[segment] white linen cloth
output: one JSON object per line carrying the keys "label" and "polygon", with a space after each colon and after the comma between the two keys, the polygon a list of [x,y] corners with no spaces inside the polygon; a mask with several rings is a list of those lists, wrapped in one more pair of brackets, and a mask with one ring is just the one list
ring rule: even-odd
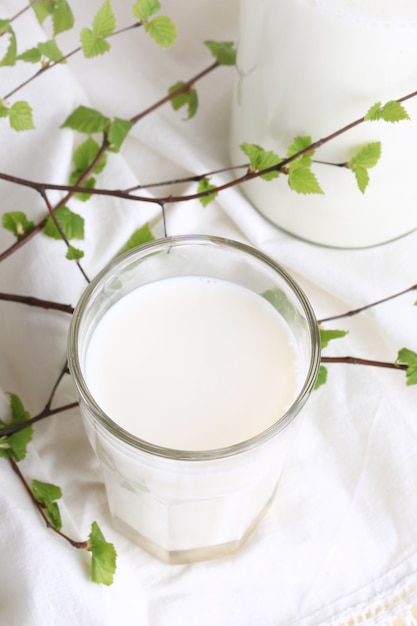
{"label": "white linen cloth", "polygon": [[[77,552],[45,527],[6,460],[0,460],[0,624],[6,626],[189,626],[296,626],[417,623],[417,388],[406,386],[403,372],[340,364],[329,365],[329,382],[313,394],[303,414],[303,421],[283,474],[273,506],[243,548],[234,556],[208,562],[172,566],[160,562],[116,532],[111,525],[99,466],[87,441],[78,409],[39,422],[26,458],[20,465],[25,476],[58,484],[63,489],[62,511],[65,533],[86,540],[94,519],[118,550],[118,567],[112,587],[94,585],[89,579],[89,555]],[[78,104],[94,107],[110,117],[129,118],[157,101],[177,80],[186,80],[213,62],[203,40],[236,40],[238,0],[195,0],[191,3],[164,3],[163,9],[177,24],[180,39],[172,50],[161,51],[140,28],[112,40],[112,53],[90,61],[77,54],[66,65],[46,73],[12,98],[29,100],[35,112],[36,131],[16,133],[1,118],[0,171],[38,181],[64,184],[71,169],[71,153],[81,137],[69,130],[57,129]],[[167,230],[170,235],[196,232],[231,237],[254,245],[285,266],[305,290],[320,318],[347,311],[407,288],[416,282],[417,232],[372,249],[342,250],[319,247],[287,235],[264,220],[236,188],[223,193],[205,209],[195,200],[167,207]],[[200,99],[198,116],[187,122],[167,104],[135,126],[120,155],[110,155],[108,166],[97,184],[114,189],[212,171],[229,164],[227,144],[233,68],[219,68],[196,85]],[[68,315],[0,301],[0,388],[19,395],[32,416],[41,410],[65,361]],[[0,290],[75,304],[86,283],[75,265],[65,259],[65,244],[38,235],[0,265]],[[417,350],[415,294],[411,293],[357,316],[326,325],[351,331],[344,339],[331,344],[324,354],[348,354],[393,362],[402,346]],[[156,237],[164,235],[159,206],[123,202],[114,198],[93,197],[87,204],[75,201],[70,206],[86,218],[83,267],[91,278],[117,252],[135,229],[149,221]],[[36,222],[46,213],[43,201],[34,191],[1,182],[1,211],[22,210]],[[48,37],[29,11],[14,23],[21,51]],[[1,68],[1,95],[33,73],[33,67],[21,64],[18,69]],[[71,1],[79,29],[90,24],[101,2]],[[119,28],[134,22],[130,1],[114,2]],[[72,401],[76,397],[68,376],[61,385],[54,405]],[[10,17],[26,4],[20,0],[2,0],[0,18]],[[74,34],[63,34],[58,41],[65,52],[74,48]],[[0,228],[0,251],[14,242],[8,232]],[[195,186],[182,183],[180,191],[191,193]],[[2,414],[7,411],[7,398],[2,395]]]}

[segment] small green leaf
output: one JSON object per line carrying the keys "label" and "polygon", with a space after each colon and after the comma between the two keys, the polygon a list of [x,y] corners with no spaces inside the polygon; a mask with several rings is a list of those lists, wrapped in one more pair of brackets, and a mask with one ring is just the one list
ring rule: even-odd
{"label": "small green leaf", "polygon": [[3,117],[8,117],[9,115],[9,109],[7,105],[4,100],[0,99],[0,118]]}
{"label": "small green leaf", "polygon": [[109,43],[105,39],[97,37],[91,29],[87,28],[82,28],[80,35],[80,40],[84,55],[87,58],[91,58],[102,55],[109,51],[111,47]]}
{"label": "small green leaf", "polygon": [[76,131],[88,134],[103,132],[110,124],[110,119],[102,115],[101,113],[94,109],[81,105],[71,113],[61,126],[63,128],[69,128]]}
{"label": "small green leaf", "polygon": [[381,153],[381,142],[372,142],[362,147],[359,151],[348,163],[348,167],[352,170],[355,175],[359,189],[363,193],[364,193],[369,182],[369,175],[367,170],[375,166],[379,160]]}
{"label": "small green leaf", "polygon": [[11,419],[7,424],[0,419],[0,457],[7,458],[11,457],[17,461],[21,461],[25,458],[28,444],[32,441],[33,427],[30,425],[10,435],[1,437],[1,426],[8,427],[17,425],[26,421],[31,417],[25,409],[20,399],[17,395],[9,393],[11,413]]}
{"label": "small green leaf", "polygon": [[0,66],[11,66],[15,65],[17,58],[17,46],[16,37],[14,31],[10,25],[10,20],[0,20],[0,35],[4,36],[5,35],[9,36],[8,46],[4,55],[0,62]]}
{"label": "small green leaf", "polygon": [[17,212],[10,212],[3,214],[2,219],[2,226],[6,229],[13,233],[13,235],[20,239],[34,228],[34,222],[30,221],[23,212],[15,211]]}
{"label": "small green leaf", "polygon": [[17,56],[17,60],[18,60],[29,63],[39,63],[41,60],[42,56],[38,48],[34,47],[27,50]]}
{"label": "small green leaf", "polygon": [[301,194],[322,194],[324,193],[318,182],[316,177],[309,167],[302,166],[296,163],[289,166],[288,184],[291,189]]}
{"label": "small green leaf", "polygon": [[137,0],[133,8],[133,13],[139,20],[144,21],[148,20],[149,18],[160,10],[161,6],[159,0]]}
{"label": "small green leaf", "polygon": [[333,340],[344,337],[348,334],[348,331],[340,330],[328,330],[321,328],[319,329],[320,335],[321,347],[322,349],[326,348],[331,340]]}
{"label": "small green leaf", "polygon": [[[297,136],[289,147],[287,151],[287,157],[291,157],[306,149],[312,144],[312,140],[310,136]],[[305,154],[299,157],[295,162],[301,166],[310,167],[312,163],[312,158],[314,154],[313,149]]]}
{"label": "small green leaf", "polygon": [[[244,142],[240,147],[249,159],[250,161],[250,170],[256,172],[272,167],[280,163],[282,159],[272,151],[266,151],[258,145]],[[264,180],[270,180],[279,176],[279,172],[277,170],[261,175]]]}
{"label": "small green leaf", "polygon": [[360,166],[356,166],[353,170],[359,189],[362,193],[364,193],[369,183],[369,176],[368,172],[365,168]]}
{"label": "small green leaf", "polygon": [[31,5],[40,24],[43,24],[48,17],[52,17],[53,31],[53,35],[56,36],[63,32],[71,29],[74,25],[74,16],[67,0],[39,0]]}
{"label": "small green leaf", "polygon": [[[72,186],[78,186],[83,187],[87,189],[94,189],[96,185],[96,179],[93,175],[89,177],[81,183],[78,182],[80,178],[84,173],[84,171],[75,169],[70,175],[69,180],[69,184]],[[75,192],[74,196],[82,202],[86,202],[90,198],[92,194],[87,192],[86,193],[80,192]]]}
{"label": "small green leaf", "polygon": [[175,43],[177,36],[176,28],[175,25],[169,17],[165,16],[159,16],[149,21],[144,23],[144,29],[154,40],[159,46],[165,49],[171,46]]}
{"label": "small green leaf", "polygon": [[92,578],[93,582],[103,584],[107,586],[113,584],[114,575],[116,568],[117,554],[113,544],[106,542],[106,541],[97,523],[93,522],[91,527],[91,531],[89,536],[88,549],[92,554]]}
{"label": "small green leaf", "polygon": [[[215,185],[211,184],[209,178],[204,178],[199,181],[198,188],[198,193],[205,193],[211,190],[216,188]],[[218,194],[217,193],[210,193],[206,195],[201,197],[200,200],[201,204],[205,207],[216,198]]]}
{"label": "small green leaf", "polygon": [[388,101],[385,105],[381,106],[381,102],[378,102],[371,107],[366,114],[364,119],[368,121],[375,121],[382,120],[393,123],[410,119],[409,115],[401,103],[396,101]]}
{"label": "small green leaf", "polygon": [[[67,206],[61,206],[56,210],[55,215],[58,222],[67,240],[76,239],[82,240],[84,237],[84,219],[79,215],[73,212]],[[61,239],[61,235],[51,215],[49,216],[46,222],[43,232],[48,236],[55,239]]]}
{"label": "small green leaf", "polygon": [[115,118],[111,124],[109,128],[108,135],[108,140],[111,146],[111,150],[115,152],[119,151],[121,146],[131,129],[133,125],[131,121],[118,118]]}
{"label": "small green leaf", "polygon": [[[187,120],[194,116],[198,108],[198,96],[197,91],[193,88],[191,88],[186,91],[181,92],[171,98],[171,104],[174,110],[178,110],[183,107],[187,107],[188,111]],[[176,82],[176,84],[169,88],[168,92],[171,94],[180,89],[186,84],[182,81]]]}
{"label": "small green leaf", "polygon": [[52,39],[45,42],[38,43],[38,49],[42,56],[43,56],[54,62],[60,62],[64,63],[67,61],[63,58],[63,54],[56,43],[55,39]]}
{"label": "small green leaf", "polygon": [[316,390],[327,382],[327,378],[328,374],[327,368],[321,365],[319,368],[318,376],[315,384],[314,389]]}
{"label": "small green leaf", "polygon": [[229,41],[225,42],[218,42],[210,40],[206,40],[204,43],[209,49],[212,54],[220,65],[236,65],[236,49],[234,43]]}
{"label": "small green leaf", "polygon": [[[76,167],[80,172],[86,171],[92,164],[98,155],[100,148],[99,144],[92,138],[88,137],[83,143],[78,146],[73,155],[73,160]],[[94,171],[95,173],[99,173],[104,169],[106,162],[106,155],[103,155],[95,166]]]}
{"label": "small green leaf", "polygon": [[42,25],[46,19],[52,15],[56,7],[56,2],[49,0],[39,0],[31,5],[39,22]]}
{"label": "small green leaf", "polygon": [[75,261],[80,259],[84,256],[84,252],[81,250],[72,246],[69,246],[67,251],[66,258],[69,260],[75,260]]}
{"label": "small green leaf", "polygon": [[30,105],[25,101],[16,101],[9,109],[9,120],[11,128],[17,131],[27,130],[34,129],[34,126],[32,114],[32,109]]}
{"label": "small green leaf", "polygon": [[381,154],[381,142],[372,142],[362,147],[356,155],[349,161],[349,165],[352,169],[356,166],[360,166],[368,169],[374,167],[378,162],[380,158]]}
{"label": "small green leaf", "polygon": [[61,517],[58,505],[55,501],[62,497],[62,493],[61,488],[53,484],[43,482],[36,480],[32,480],[32,493],[37,502],[46,508],[50,522],[59,530],[61,529],[62,525]]}
{"label": "small green leaf", "polygon": [[134,232],[120,251],[119,254],[123,253],[133,248],[143,244],[150,241],[154,240],[154,237],[150,229],[148,224],[144,224],[143,226]]}
{"label": "small green leaf", "polygon": [[396,361],[397,364],[403,364],[407,365],[406,376],[406,385],[412,385],[417,384],[417,353],[406,348],[402,348],[398,353]]}
{"label": "small green leaf", "polygon": [[106,37],[110,36],[114,32],[116,25],[116,19],[109,0],[105,0],[95,16],[93,23],[93,31],[97,36]]}

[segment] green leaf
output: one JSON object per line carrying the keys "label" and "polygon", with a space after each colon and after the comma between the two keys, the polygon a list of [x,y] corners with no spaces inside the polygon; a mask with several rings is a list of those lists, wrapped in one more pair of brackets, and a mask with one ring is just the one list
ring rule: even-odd
{"label": "green leaf", "polygon": [[381,142],[372,142],[362,147],[359,151],[348,163],[348,167],[352,170],[355,175],[359,189],[363,193],[364,193],[369,182],[368,169],[374,167],[377,163],[381,155]]}
{"label": "green leaf", "polygon": [[381,154],[381,142],[372,142],[362,147],[359,151],[349,162],[349,166],[352,170],[356,166],[360,166],[368,169],[374,167],[378,162],[380,158]]}
{"label": "green leaf", "polygon": [[[83,187],[87,189],[94,189],[96,185],[96,179],[93,175],[89,177],[81,183],[78,182],[80,178],[84,173],[84,171],[75,169],[70,175],[69,180],[69,184],[73,186],[78,186]],[[75,192],[74,196],[82,202],[86,202],[90,198],[92,194],[87,192],[86,193],[80,192]]]}
{"label": "green leaf", "polygon": [[356,166],[353,170],[359,189],[362,193],[364,193],[369,183],[369,176],[368,172],[365,168],[360,166]]}
{"label": "green leaf", "polygon": [[118,118],[115,118],[111,124],[109,128],[108,135],[108,140],[111,146],[111,150],[115,152],[119,151],[121,146],[131,129],[133,125],[131,121]]}
{"label": "green leaf", "polygon": [[32,5],[32,7],[40,24],[43,24],[48,17],[52,17],[53,31],[53,35],[56,36],[63,32],[71,29],[74,25],[74,17],[71,9],[67,1],[68,0],[40,0]]}
{"label": "green leaf", "polygon": [[[33,434],[33,427],[30,425],[10,435],[2,437],[0,427],[0,457],[6,458],[10,457],[17,461],[21,461],[25,458],[28,444],[31,442]],[[11,413],[11,419],[7,424],[0,419],[0,426],[7,427],[18,425],[28,420],[31,417],[25,409],[20,399],[17,395],[9,393]]]}
{"label": "green leaf", "polygon": [[62,493],[61,488],[53,484],[43,482],[36,480],[32,480],[32,493],[37,502],[46,508],[50,522],[59,530],[62,528],[62,523],[59,508],[55,501],[62,497]]}
{"label": "green leaf", "polygon": [[[61,206],[56,210],[55,215],[58,222],[67,240],[76,239],[84,239],[84,219],[79,215],[73,212],[67,206]],[[49,216],[46,222],[43,232],[48,236],[55,239],[61,239],[61,235],[51,215]]]}
{"label": "green leaf", "polygon": [[220,65],[236,65],[236,49],[234,43],[230,41],[224,42],[218,42],[210,40],[206,40],[204,43],[209,49],[212,54]]}
{"label": "green leaf", "polygon": [[93,21],[92,29],[86,28],[82,29],[80,37],[83,51],[86,58],[90,58],[101,55],[109,51],[111,47],[109,42],[105,38],[109,36],[114,32],[116,25],[116,19],[110,4],[110,0],[106,0],[97,12]]}
{"label": "green leaf", "polygon": [[25,101],[16,101],[9,109],[9,119],[10,125],[14,130],[19,131],[33,129],[35,128],[33,121],[32,113],[32,109],[30,105]]}
{"label": "green leaf", "polygon": [[109,0],[105,0],[95,16],[93,23],[93,31],[97,36],[106,37],[110,36],[114,32],[116,25],[116,19]]}
{"label": "green leaf", "polygon": [[17,60],[30,63],[39,63],[41,60],[42,56],[38,48],[34,47],[27,50],[17,56]]}
{"label": "green leaf", "polygon": [[324,193],[318,182],[316,177],[309,167],[305,167],[298,164],[290,164],[288,179],[288,184],[291,189],[301,194],[322,194]]}
{"label": "green leaf", "polygon": [[15,65],[17,58],[17,46],[16,37],[9,20],[0,20],[0,36],[8,35],[9,39],[8,46],[4,55],[0,62],[0,66],[11,66]]}
{"label": "green leaf", "polygon": [[42,55],[52,61],[55,62],[61,61],[62,63],[66,63],[66,61],[62,52],[56,42],[54,38],[45,42],[38,43],[38,49],[41,54]]}
{"label": "green leaf", "polygon": [[159,46],[165,49],[171,46],[175,43],[177,37],[176,26],[168,16],[159,16],[149,21],[144,23],[144,29],[154,40]]}
{"label": "green leaf", "polygon": [[330,341],[346,336],[348,333],[348,331],[340,330],[328,330],[321,328],[319,330],[320,335],[321,347],[323,349],[327,347]]}
{"label": "green leaf", "polygon": [[[171,101],[171,105],[174,110],[178,110],[184,106],[188,108],[188,114],[186,119],[189,119],[194,116],[198,108],[198,96],[197,92],[194,88],[190,88],[186,91],[184,91],[172,97]],[[176,83],[176,84],[169,88],[168,92],[171,94],[173,93],[185,85],[184,81],[180,81]]]}
{"label": "green leaf", "polygon": [[[80,172],[86,171],[92,164],[98,155],[100,148],[99,144],[91,137],[88,137],[83,143],[78,146],[73,155],[73,160],[76,167]],[[93,172],[99,173],[103,170],[106,164],[106,155],[103,155],[95,167]]]}
{"label": "green leaf", "polygon": [[[287,157],[291,157],[306,149],[312,144],[312,140],[310,136],[297,136],[289,147],[287,151]],[[314,154],[314,150],[312,150],[301,156],[295,161],[298,165],[307,167],[311,166],[312,162],[312,158]]]}
{"label": "green leaf", "polygon": [[93,522],[91,527],[91,531],[89,536],[88,549],[92,554],[92,578],[93,582],[100,583],[108,586],[113,583],[114,575],[116,568],[117,554],[113,544],[106,542],[106,541],[97,523]]}
{"label": "green leaf", "polygon": [[102,55],[109,51],[111,48],[109,42],[104,39],[97,36],[92,30],[87,28],[82,28],[80,36],[80,40],[84,55],[87,58],[91,58]]}
{"label": "green leaf", "polygon": [[56,7],[56,2],[49,0],[41,0],[31,5],[39,22],[42,25],[46,19],[52,15]]}
{"label": "green leaf", "polygon": [[34,228],[34,222],[30,221],[23,212],[17,211],[15,212],[10,212],[3,214],[2,219],[2,226],[6,229],[13,233],[13,235],[20,239]]}
{"label": "green leaf", "polygon": [[101,113],[94,109],[81,105],[70,114],[61,127],[64,128],[69,128],[76,131],[88,134],[103,132],[110,124],[110,119],[102,115]]}
{"label": "green leaf", "polygon": [[4,100],[0,99],[0,118],[3,117],[8,117],[9,115],[9,108],[5,102]]}
{"label": "green leaf", "polygon": [[383,107],[379,101],[369,109],[365,116],[365,120],[370,121],[375,121],[382,120],[393,123],[405,120],[409,120],[410,116],[402,105],[402,104],[396,101],[388,101]]}
{"label": "green leaf", "polygon": [[417,353],[406,348],[402,348],[398,353],[396,361],[397,364],[403,364],[407,365],[406,376],[406,385],[412,385],[417,384]]}
{"label": "green leaf", "polygon": [[327,368],[321,365],[319,368],[318,376],[315,384],[314,389],[316,390],[327,382],[327,378],[328,374]]}
{"label": "green leaf", "polygon": [[[96,180],[94,176],[89,176],[81,185],[78,181],[92,165],[96,158],[100,149],[99,145],[92,137],[88,137],[74,152],[73,159],[76,168],[71,172],[69,180],[70,185],[75,186],[80,186],[88,188],[95,188]],[[107,157],[104,153],[92,171],[97,174],[102,172],[107,162]],[[75,196],[82,201],[86,201],[91,197],[91,193],[84,193],[76,192]]]}
{"label": "green leaf", "polygon": [[[266,151],[258,145],[244,142],[240,147],[249,159],[250,161],[250,171],[257,172],[272,167],[280,163],[282,159],[272,151]],[[265,180],[270,180],[279,176],[279,171],[273,171],[260,176]]]}
{"label": "green leaf", "polygon": [[67,251],[66,258],[69,260],[75,260],[75,261],[80,259],[84,256],[84,252],[81,250],[72,246],[69,246]]}
{"label": "green leaf", "polygon": [[[199,181],[198,189],[198,193],[205,193],[211,190],[216,188],[215,185],[211,184],[209,178],[204,178]],[[201,204],[205,207],[216,198],[218,194],[217,193],[210,193],[207,195],[201,197],[200,200]]]}
{"label": "green leaf", "polygon": [[134,232],[120,251],[119,254],[123,253],[133,248],[143,244],[150,241],[154,240],[154,237],[150,229],[148,224],[144,224],[143,226]]}
{"label": "green leaf", "polygon": [[70,30],[74,25],[74,16],[70,7],[67,0],[57,0],[52,16],[53,26],[53,33],[55,37],[60,33]]}
{"label": "green leaf", "polygon": [[144,21],[148,20],[149,18],[160,10],[161,6],[159,0],[137,0],[133,8],[133,13],[139,20]]}

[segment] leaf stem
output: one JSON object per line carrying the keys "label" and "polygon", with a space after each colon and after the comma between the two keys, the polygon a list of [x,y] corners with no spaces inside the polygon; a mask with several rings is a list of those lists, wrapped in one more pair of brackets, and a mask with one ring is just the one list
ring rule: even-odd
{"label": "leaf stem", "polygon": [[82,549],[86,550],[88,546],[88,541],[76,541],[58,529],[51,523],[46,514],[43,507],[36,499],[28,483],[20,470],[17,462],[13,458],[9,457],[10,464],[13,470],[18,477],[20,481],[45,523],[46,527],[53,531],[77,549]]}
{"label": "leaf stem", "polygon": [[60,311],[65,313],[72,314],[74,310],[73,306],[50,301],[41,299],[29,296],[25,296],[14,294],[0,292],[0,300],[2,301],[15,302],[45,309],[51,309]]}
{"label": "leaf stem", "polygon": [[413,291],[417,290],[417,284],[414,285],[396,293],[389,296],[352,310],[339,314],[318,320],[319,325],[326,322],[354,316],[362,312],[371,308],[390,301],[401,296]]}
{"label": "leaf stem", "polygon": [[336,363],[369,366],[383,368],[402,370],[407,370],[408,366],[405,364],[388,362],[366,359],[350,356],[331,357],[325,356],[321,356],[321,363]]}
{"label": "leaf stem", "polygon": [[4,437],[8,436],[25,428],[48,417],[76,408],[80,404],[77,402],[73,402],[61,406],[54,409],[45,408],[37,415],[13,426],[6,426],[0,429],[0,437]]}

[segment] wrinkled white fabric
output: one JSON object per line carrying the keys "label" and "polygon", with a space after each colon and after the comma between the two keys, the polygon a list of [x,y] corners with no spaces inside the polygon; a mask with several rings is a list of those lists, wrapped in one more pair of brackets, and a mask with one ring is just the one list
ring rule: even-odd
{"label": "wrinkled white fabric", "polygon": [[[77,551],[46,529],[7,461],[0,459],[0,624],[6,626],[178,626],[262,626],[414,623],[417,585],[417,388],[406,386],[403,372],[337,364],[328,366],[328,382],[310,397],[295,444],[286,464],[273,506],[243,548],[235,556],[191,565],[168,565],[158,561],[112,529],[99,466],[86,439],[78,408],[39,423],[20,470],[28,477],[58,484],[63,489],[62,512],[65,533],[76,539],[86,539],[92,520],[97,520],[107,539],[117,545],[118,566],[114,584],[109,589],[89,582],[89,555]],[[38,181],[65,183],[72,166],[71,155],[81,136],[58,127],[78,104],[95,107],[108,117],[129,118],[156,102],[177,80],[186,80],[212,62],[203,40],[236,40],[238,0],[196,0],[163,4],[178,26],[179,42],[172,50],[159,50],[140,28],[112,40],[112,53],[89,61],[78,55],[32,82],[15,97],[32,102],[37,130],[17,133],[1,121],[0,171]],[[195,232],[225,236],[253,244],[285,266],[304,289],[320,318],[347,311],[404,289],[416,282],[417,232],[373,249],[341,250],[320,247],[289,236],[264,220],[237,189],[230,189],[204,209],[197,200],[167,206],[167,230],[170,235]],[[198,116],[187,122],[167,104],[135,126],[120,154],[111,154],[97,185],[114,189],[201,173],[229,165],[227,142],[233,68],[220,68],[197,84],[200,101]],[[42,409],[65,362],[69,315],[0,301],[0,388],[18,395],[32,416]],[[0,264],[0,289],[74,305],[86,284],[75,264],[65,260],[65,244],[38,235]],[[327,327],[349,329],[348,336],[328,347],[326,354],[348,354],[393,362],[402,346],[417,350],[415,295],[411,293],[354,317],[330,323]],[[71,207],[86,218],[86,239],[76,244],[85,249],[84,269],[91,278],[115,255],[135,229],[148,221],[156,238],[165,232],[158,205],[135,204],[108,197],[93,197],[87,204],[72,200]],[[21,210],[36,222],[46,213],[43,201],[33,190],[1,182],[1,212]],[[29,11],[14,23],[20,52],[48,36]],[[14,69],[0,68],[2,95],[35,71],[22,63]],[[72,1],[78,30],[90,24],[100,2]],[[57,392],[56,406],[76,399],[71,382],[66,376]],[[114,3],[120,27],[134,22],[129,1]],[[12,16],[25,3],[15,0],[2,0],[0,18]],[[13,235],[0,228],[0,251],[13,244]],[[73,32],[58,39],[66,52],[76,45]],[[192,193],[196,186],[182,183],[176,191]],[[7,413],[7,397],[2,396],[1,411]]]}

